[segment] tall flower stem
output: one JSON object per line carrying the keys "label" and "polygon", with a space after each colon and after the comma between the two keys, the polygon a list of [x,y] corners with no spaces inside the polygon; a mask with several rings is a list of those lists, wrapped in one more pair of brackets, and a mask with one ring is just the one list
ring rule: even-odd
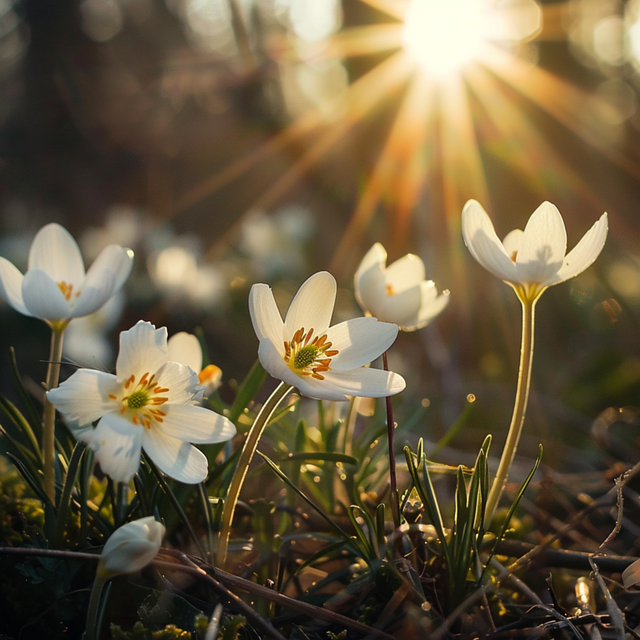
{"label": "tall flower stem", "polygon": [[[397,530],[400,526],[399,502],[398,495],[394,441],[395,431],[395,426],[391,396],[386,397],[387,428],[389,457],[390,497],[390,504],[395,530]],[[383,352],[383,367],[385,371],[389,371],[387,357],[387,352]]]}
{"label": "tall flower stem", "polygon": [[231,526],[236,507],[244,481],[261,436],[270,418],[280,403],[294,387],[282,381],[261,408],[248,433],[235,470],[224,504],[217,556],[217,566],[224,566],[226,559]]}
{"label": "tall flower stem", "polygon": [[517,449],[525,417],[530,387],[534,342],[534,326],[535,306],[537,299],[517,292],[522,304],[522,338],[519,371],[514,408],[507,437],[496,475],[493,481],[487,502],[485,521],[488,525],[492,519],[508,478],[508,474]]}
{"label": "tall flower stem", "polygon": [[84,636],[84,640],[98,640],[100,636],[100,630],[101,612],[100,607],[104,588],[109,580],[97,574],[91,592],[86,626]]}
{"label": "tall flower stem", "polygon": [[[49,401],[45,394],[43,417],[44,489],[54,507],[56,503],[55,484],[55,406]],[[52,327],[52,333],[48,367],[45,385],[47,391],[58,386],[65,324],[64,328]]]}

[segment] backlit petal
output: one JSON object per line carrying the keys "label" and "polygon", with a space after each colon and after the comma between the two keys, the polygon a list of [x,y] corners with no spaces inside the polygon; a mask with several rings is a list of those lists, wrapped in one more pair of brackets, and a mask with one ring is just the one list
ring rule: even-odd
{"label": "backlit petal", "polygon": [[285,335],[292,338],[294,333],[302,327],[306,330],[313,328],[317,336],[325,332],[330,322],[335,302],[337,286],[334,277],[327,272],[320,272],[313,275],[304,282],[296,294],[287,312],[285,320]]}
{"label": "backlit petal", "polygon": [[166,409],[167,414],[162,423],[155,427],[168,436],[183,441],[198,443],[215,443],[230,440],[236,433],[236,427],[230,420],[208,409],[199,406],[169,405]]}
{"label": "backlit petal", "polygon": [[107,269],[94,274],[89,283],[85,279],[85,285],[77,292],[77,296],[70,301],[73,303],[71,311],[72,317],[80,317],[88,315],[100,309],[113,295],[115,291],[115,274]]}
{"label": "backlit petal", "polygon": [[172,361],[168,361],[159,368],[150,373],[156,373],[155,381],[157,386],[169,389],[168,395],[170,404],[176,404],[180,405],[192,403],[195,399],[194,394],[200,390],[198,376],[190,367]]}
{"label": "backlit petal", "polygon": [[168,359],[170,360],[190,367],[194,371],[199,373],[202,368],[202,349],[199,340],[195,335],[184,332],[179,332],[170,337],[168,341]]}
{"label": "backlit petal", "polygon": [[381,267],[384,269],[386,265],[387,253],[384,247],[381,243],[375,243],[364,256],[356,272],[355,277],[356,279],[366,271],[373,267]]}
{"label": "backlit petal", "polygon": [[387,267],[386,272],[386,283],[391,288],[393,295],[419,285],[425,278],[425,271],[424,264],[421,258],[413,254],[407,254]]}
{"label": "backlit petal", "polygon": [[266,338],[277,344],[283,343],[284,339],[284,324],[281,316],[276,304],[271,288],[265,284],[254,284],[251,288],[249,296],[249,308],[252,324],[255,332],[259,340]]}
{"label": "backlit petal", "polygon": [[31,315],[41,319],[54,320],[65,319],[71,317],[71,307],[57,284],[45,271],[38,269],[32,269],[25,274],[22,284],[22,296],[25,306]]}
{"label": "backlit petal", "polygon": [[516,258],[516,266],[519,283],[529,283],[533,282],[545,284],[554,279],[563,262],[566,250],[566,229],[561,215],[556,206],[548,202],[543,202],[534,212],[529,219],[525,228],[520,249]]}
{"label": "backlit petal", "polygon": [[102,250],[87,272],[85,280],[85,286],[93,286],[93,279],[99,277],[100,271],[108,271],[114,274],[114,283],[113,290],[114,292],[120,289],[129,276],[133,265],[133,259],[134,255],[132,250],[118,245],[109,245]]}
{"label": "backlit petal", "polygon": [[273,377],[284,381],[294,386],[298,386],[300,377],[289,368],[283,358],[283,356],[274,344],[269,339],[264,339],[259,342],[258,355],[259,359],[264,369]]}
{"label": "backlit petal", "polygon": [[376,317],[379,317],[384,311],[383,306],[387,297],[385,273],[381,264],[377,263],[364,270],[359,270],[354,279],[354,283],[355,295],[358,303],[364,312]]}
{"label": "backlit petal", "polygon": [[511,259],[496,234],[490,219],[480,204],[474,200],[469,200],[463,209],[461,225],[464,242],[475,259],[486,269],[498,278],[512,282],[517,282],[516,266]]}
{"label": "backlit petal", "polygon": [[147,430],[133,424],[116,413],[109,413],[102,418],[93,433],[93,437],[89,444],[95,453],[95,457],[100,466],[102,471],[116,481],[121,482],[128,482],[138,470],[140,462],[142,439],[142,432]]}
{"label": "backlit petal", "polygon": [[524,232],[520,229],[514,229],[506,235],[503,241],[503,245],[507,254],[514,262],[522,246],[524,236]]}
{"label": "backlit petal", "polygon": [[32,315],[25,306],[22,297],[22,289],[23,275],[13,264],[4,258],[0,257],[0,296],[16,310],[24,315],[30,316]]}
{"label": "backlit petal", "polygon": [[593,263],[600,253],[606,240],[608,229],[608,222],[607,215],[605,212],[600,218],[583,237],[577,245],[566,255],[562,266],[557,273],[558,280],[547,284],[555,284],[566,280],[577,275],[583,271]]}
{"label": "backlit petal", "polygon": [[405,389],[406,383],[403,377],[393,372],[370,368],[360,368],[347,371],[332,371],[327,373],[323,382],[327,385],[331,385],[348,395],[364,397],[384,397],[397,394]]}
{"label": "backlit petal", "polygon": [[378,313],[372,314],[380,320],[387,322],[392,322],[400,326],[410,324],[416,319],[422,303],[422,292],[419,284],[394,295],[390,296],[385,294],[379,298],[379,308]]}
{"label": "backlit petal", "polygon": [[351,319],[331,327],[327,331],[327,338],[332,344],[331,348],[340,351],[333,359],[331,363],[331,370],[342,371],[357,368],[369,363],[378,357],[392,345],[397,336],[399,326],[395,324],[380,322],[373,317]]}
{"label": "backlit petal", "polygon": [[156,429],[143,430],[142,438],[142,445],[145,451],[162,472],[171,477],[187,484],[195,484],[204,480],[208,472],[208,463],[205,455],[190,444],[168,436]]}
{"label": "backlit petal", "polygon": [[138,376],[146,372],[154,373],[168,360],[167,341],[167,331],[165,327],[156,330],[154,325],[140,320],[134,327],[120,333],[120,348],[116,364],[117,375],[122,378],[127,378],[132,374]]}
{"label": "backlit petal", "polygon": [[108,396],[117,388],[115,375],[109,373],[88,369],[78,369],[70,378],[63,382],[56,388],[47,392],[47,398],[67,420],[76,421],[82,426],[93,422],[116,408],[116,401]]}
{"label": "backlit petal", "polygon": [[405,325],[400,324],[400,328],[405,331],[411,331],[425,326],[433,320],[438,315],[439,315],[449,302],[449,293],[447,292],[437,295],[437,290],[432,281],[426,281],[421,284],[421,289],[423,293],[422,300],[422,305],[417,315],[416,321]]}
{"label": "backlit petal", "polygon": [[56,282],[64,282],[68,284],[73,284],[75,288],[80,286],[85,276],[85,270],[80,250],[75,240],[65,228],[56,223],[50,223],[41,228],[36,235],[30,248],[28,264],[28,270],[40,269],[44,271]]}

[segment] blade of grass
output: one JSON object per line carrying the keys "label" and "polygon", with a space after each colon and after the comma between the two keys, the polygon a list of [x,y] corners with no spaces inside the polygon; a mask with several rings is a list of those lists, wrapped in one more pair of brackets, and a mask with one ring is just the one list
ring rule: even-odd
{"label": "blade of grass", "polygon": [[80,464],[86,448],[86,444],[79,441],[74,449],[67,471],[59,501],[57,518],[53,542],[53,548],[62,548],[64,540],[64,534],[67,521],[72,491],[75,484]]}

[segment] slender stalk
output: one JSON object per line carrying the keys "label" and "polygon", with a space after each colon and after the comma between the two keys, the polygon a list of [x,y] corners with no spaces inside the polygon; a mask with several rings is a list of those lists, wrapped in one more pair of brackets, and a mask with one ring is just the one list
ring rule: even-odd
{"label": "slender stalk", "polygon": [[280,403],[294,387],[282,381],[264,404],[255,419],[253,424],[248,433],[224,503],[217,555],[218,566],[224,566],[226,559],[231,526],[237,503],[247,473],[262,433],[271,416]]}
{"label": "slender stalk", "polygon": [[[390,495],[390,505],[395,529],[397,530],[400,526],[399,501],[397,487],[397,480],[394,441],[395,431],[395,426],[391,396],[386,397],[387,428],[389,457]],[[385,371],[389,371],[387,357],[387,351],[382,354],[383,360],[383,367]]]}
{"label": "slender stalk", "polygon": [[[55,485],[55,408],[45,395],[43,415],[43,441],[44,463],[44,490],[54,506],[56,502]],[[49,360],[45,385],[47,391],[57,387],[58,385],[63,342],[64,328],[52,327],[52,333]]]}
{"label": "slender stalk", "polygon": [[99,638],[101,616],[100,611],[101,598],[103,590],[109,578],[101,577],[98,572],[94,581],[91,593],[87,617],[85,632],[83,636],[83,640],[98,640]]}
{"label": "slender stalk", "polygon": [[507,437],[496,475],[493,481],[487,502],[485,521],[488,527],[492,519],[508,478],[508,474],[517,449],[524,421],[528,400],[531,376],[534,342],[534,321],[536,300],[531,297],[519,296],[522,303],[522,338],[519,371],[514,407],[511,421]]}

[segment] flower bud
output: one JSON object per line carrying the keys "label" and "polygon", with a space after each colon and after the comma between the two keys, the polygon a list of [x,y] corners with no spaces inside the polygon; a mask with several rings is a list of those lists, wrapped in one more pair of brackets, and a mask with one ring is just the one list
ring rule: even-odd
{"label": "flower bud", "polygon": [[166,528],[152,516],[149,516],[127,523],[116,530],[107,541],[103,549],[97,570],[99,577],[106,580],[121,574],[133,573],[145,567],[156,555],[160,547]]}

